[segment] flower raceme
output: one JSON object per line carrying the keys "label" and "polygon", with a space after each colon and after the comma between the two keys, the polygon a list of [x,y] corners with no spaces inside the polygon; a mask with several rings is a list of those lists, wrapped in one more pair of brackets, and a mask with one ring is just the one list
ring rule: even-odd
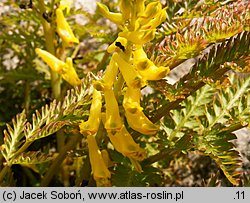
{"label": "flower raceme", "polygon": [[[96,134],[100,121],[100,115],[110,141],[116,150],[125,156],[129,158],[135,169],[140,172],[142,169],[139,163],[146,157],[146,152],[134,140],[127,130],[123,120],[122,114],[119,110],[120,99],[122,96],[116,91],[125,92],[122,103],[126,120],[129,126],[134,130],[145,135],[155,135],[160,128],[150,121],[143,112],[143,108],[140,106],[141,92],[141,88],[147,85],[147,81],[152,80],[159,80],[165,77],[169,71],[169,67],[157,67],[147,56],[143,48],[144,44],[154,39],[157,26],[159,26],[166,18],[166,11],[162,6],[159,0],[145,5],[145,0],[120,0],[120,13],[110,12],[107,6],[97,2],[97,11],[105,17],[115,23],[121,30],[116,40],[108,47],[107,52],[112,54],[110,61],[102,78],[93,82],[95,90],[93,94],[92,104],[90,109],[90,113],[88,121],[80,123],[80,129],[82,134],[87,136],[88,143],[93,176],[98,185],[105,185],[108,181],[110,177],[110,173],[105,169],[102,156],[99,153],[97,145],[94,138],[94,134]],[[105,108],[105,113],[101,113],[101,92],[104,96]]]}
{"label": "flower raceme", "polygon": [[53,71],[57,73],[62,76],[63,79],[73,86],[79,85],[81,82],[73,66],[72,60],[69,56],[66,60],[66,63],[62,61],[56,57],[52,54],[46,51],[39,48],[36,48],[35,51],[51,69]]}

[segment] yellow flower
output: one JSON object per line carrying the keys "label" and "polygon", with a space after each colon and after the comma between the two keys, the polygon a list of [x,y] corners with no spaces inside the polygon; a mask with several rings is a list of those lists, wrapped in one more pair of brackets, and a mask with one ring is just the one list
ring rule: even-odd
{"label": "yellow flower", "polygon": [[146,83],[135,69],[134,66],[125,61],[118,53],[114,53],[113,55],[114,61],[118,64],[119,70],[120,70],[127,85],[134,88],[138,88],[142,87],[146,85]]}
{"label": "yellow flower", "polygon": [[72,31],[67,21],[66,20],[62,11],[59,7],[57,10],[56,8],[56,18],[57,28],[57,32],[65,45],[67,46],[71,46],[75,43],[79,44],[79,41],[75,36]]}
{"label": "yellow flower", "polygon": [[127,128],[123,125],[120,131],[118,131],[115,135],[108,133],[108,137],[109,137],[111,142],[116,150],[125,156],[133,159],[139,161],[141,161],[145,158],[146,154],[144,149],[140,148],[139,144],[135,143],[135,142],[132,137],[128,132],[126,129]]}
{"label": "yellow flower", "polygon": [[61,75],[63,79],[73,86],[79,85],[81,82],[81,80],[79,79],[74,67],[73,66],[72,58],[68,57],[66,60],[66,66],[63,67],[63,71]]}
{"label": "yellow flower", "polygon": [[66,60],[66,63],[60,60],[50,53],[44,50],[37,48],[35,50],[38,55],[42,58],[45,63],[47,63],[52,70],[53,71],[61,75],[63,79],[67,81],[70,84],[74,86],[77,85],[79,85],[81,82],[77,75],[77,74],[73,66],[72,60],[69,56]]}
{"label": "yellow flower", "polygon": [[110,186],[111,184],[110,182],[111,174],[108,169],[104,161],[101,153],[97,145],[94,135],[89,135],[87,136],[87,140],[89,151],[89,155],[92,171],[94,179],[96,182],[97,186]]}
{"label": "yellow flower", "polygon": [[80,127],[80,130],[81,134],[86,135],[91,135],[95,134],[98,130],[100,124],[101,118],[102,99],[101,93],[98,91],[94,89],[93,93],[93,97],[90,109],[89,117],[87,121],[86,122],[82,122],[79,127]]}
{"label": "yellow flower", "polygon": [[100,13],[103,16],[116,24],[120,25],[124,23],[122,15],[123,14],[119,13],[110,12],[107,6],[98,2],[97,3],[97,9]]}
{"label": "yellow flower", "polygon": [[104,93],[105,100],[106,106],[106,117],[105,124],[104,126],[108,133],[114,134],[115,133],[121,129],[122,125],[121,117],[120,117],[118,104],[113,91],[112,89],[108,90],[105,90]]}
{"label": "yellow flower", "polygon": [[133,61],[135,65],[137,70],[144,80],[159,80],[165,77],[170,70],[168,67],[162,67],[164,66],[157,67],[152,61],[148,59],[146,54],[143,49],[142,46],[138,46],[136,50],[133,53]]}
{"label": "yellow flower", "polygon": [[43,60],[52,70],[53,71],[58,73],[61,74],[64,66],[66,66],[65,62],[64,62],[60,60],[50,53],[46,51],[39,48],[36,48],[35,50],[36,52]]}
{"label": "yellow flower", "polygon": [[117,75],[118,71],[118,66],[116,62],[114,60],[113,55],[110,60],[109,65],[108,65],[103,77],[103,81],[106,85],[107,83],[110,88],[111,88],[116,80]]}
{"label": "yellow flower", "polygon": [[125,115],[128,123],[130,127],[136,131],[146,135],[152,135],[156,134],[159,129],[159,128],[150,121],[145,115],[142,111],[137,111],[136,113],[132,113],[129,111],[125,111]]}
{"label": "yellow flower", "polygon": [[125,115],[128,123],[130,127],[136,131],[146,135],[152,135],[156,134],[159,129],[158,126],[154,125],[145,115],[142,110],[144,109],[140,106],[140,90],[131,88],[128,87],[128,88],[124,96],[123,105],[123,106],[125,110]]}
{"label": "yellow flower", "polygon": [[59,8],[62,10],[66,9],[66,12],[69,13],[70,9],[71,4],[72,6],[73,0],[60,0],[60,4]]}

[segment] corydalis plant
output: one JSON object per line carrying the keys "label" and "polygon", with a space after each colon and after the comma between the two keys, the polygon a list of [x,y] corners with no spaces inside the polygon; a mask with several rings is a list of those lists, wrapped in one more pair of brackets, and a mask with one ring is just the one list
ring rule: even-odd
{"label": "corydalis plant", "polygon": [[[209,165],[207,173],[201,177],[208,180],[212,168],[223,171],[223,183],[236,185],[240,184],[241,159],[231,140],[236,138],[232,132],[248,125],[250,119],[249,112],[250,101],[249,96],[250,85],[249,73],[240,74],[235,72],[249,72],[249,48],[250,44],[249,23],[249,2],[239,1],[234,3],[224,2],[205,1],[203,7],[196,1],[167,1],[168,7],[163,9],[158,1],[147,4],[143,1],[120,1],[120,13],[110,12],[107,6],[99,4],[97,9],[102,15],[116,23],[120,31],[113,43],[107,40],[110,45],[97,70],[104,67],[105,73],[98,72],[94,81],[87,77],[81,80],[83,88],[72,90],[64,100],[62,104],[55,101],[34,114],[32,122],[28,122],[24,113],[17,116],[4,132],[5,136],[1,151],[6,163],[0,173],[0,183],[10,178],[10,167],[14,164],[25,165],[41,175],[41,186],[49,185],[52,176],[61,168],[66,172],[76,171],[71,180],[75,179],[75,185],[79,186],[87,181],[89,186],[125,186],[186,185],[182,181],[184,175],[196,176],[197,171],[188,173],[196,164],[194,160],[189,158],[193,152],[210,157],[217,165]],[[65,21],[56,23],[56,3],[53,12],[50,30],[58,33],[57,40],[48,40],[48,45],[55,45],[55,50],[46,47],[47,51],[35,49],[39,56],[57,73],[70,84],[79,86],[80,81],[72,65],[72,60],[69,56],[65,61],[62,53],[79,42],[73,34],[76,30]],[[66,134],[67,144],[53,156],[43,153],[56,142],[51,142],[39,152],[32,152],[30,146],[33,142],[58,132],[60,129]],[[189,72],[173,85],[168,84],[165,77],[170,69],[178,69],[177,65],[190,58],[197,56],[193,66]],[[145,96],[141,91],[148,83],[154,90]],[[46,173],[38,172],[33,164],[39,164],[46,169]],[[67,13],[69,8],[60,1],[59,9]],[[66,41],[64,36],[60,36],[60,29],[65,31],[70,38]],[[56,178],[66,186],[70,183],[62,181],[60,174]],[[200,156],[198,164],[201,164],[204,157]],[[84,86],[84,81],[92,86]],[[57,28],[66,22],[67,25]],[[51,160],[51,164],[43,164]],[[167,20],[164,20],[167,12]],[[169,176],[163,176],[167,172]]]}

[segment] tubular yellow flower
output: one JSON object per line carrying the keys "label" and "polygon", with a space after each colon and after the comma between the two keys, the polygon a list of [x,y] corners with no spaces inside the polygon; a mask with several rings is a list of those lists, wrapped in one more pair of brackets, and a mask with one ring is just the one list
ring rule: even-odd
{"label": "tubular yellow flower", "polygon": [[66,63],[60,60],[53,55],[46,51],[36,48],[35,50],[38,55],[46,62],[53,71],[61,75],[63,79],[67,81],[70,84],[74,86],[77,85],[79,85],[81,82],[77,75],[77,74],[73,66],[72,60],[69,56],[66,60]]}
{"label": "tubular yellow flower", "polygon": [[154,63],[149,60],[146,62],[148,62],[149,68],[144,70],[138,71],[139,73],[143,78],[143,79],[148,80],[154,81],[155,80],[159,80],[163,78],[169,73],[170,69],[167,67],[162,66],[158,67],[153,64]]}
{"label": "tubular yellow flower", "polygon": [[89,135],[87,136],[87,140],[89,151],[89,155],[92,171],[94,179],[96,182],[97,186],[110,186],[111,184],[110,182],[111,174],[106,166],[101,153],[97,145],[94,135]]}
{"label": "tubular yellow flower", "polygon": [[105,124],[104,126],[108,133],[114,134],[115,133],[121,129],[122,125],[121,117],[120,117],[118,104],[113,91],[111,88],[110,90],[108,90],[104,91],[104,94],[106,106],[106,118]]}
{"label": "tubular yellow flower", "polygon": [[43,60],[53,71],[59,73],[59,74],[62,73],[63,69],[66,65],[66,63],[62,61],[57,58],[52,54],[46,51],[39,48],[36,48],[35,50],[36,52]]}
{"label": "tubular yellow flower", "polygon": [[86,135],[94,135],[98,130],[100,124],[101,118],[102,99],[101,93],[98,91],[94,89],[92,99],[89,116],[88,120],[86,122],[82,122],[79,127],[80,127],[80,130],[81,134]]}
{"label": "tubular yellow flower", "polygon": [[114,60],[118,65],[119,69],[121,72],[125,81],[126,81],[127,85],[134,88],[138,88],[142,87],[146,85],[146,81],[142,79],[142,78],[139,74],[135,69],[134,66],[125,61],[118,53],[114,53],[113,56]]}
{"label": "tubular yellow flower", "polygon": [[103,16],[116,24],[120,25],[124,23],[122,15],[123,14],[119,13],[110,12],[107,6],[98,2],[97,3],[97,9],[100,13]]}
{"label": "tubular yellow flower", "polygon": [[125,111],[125,115],[128,123],[130,127],[136,131],[146,135],[152,135],[156,134],[159,129],[158,126],[154,125],[145,115],[142,111],[136,111],[136,113],[132,113],[129,111]]}
{"label": "tubular yellow flower", "polygon": [[75,36],[72,31],[67,21],[66,20],[62,11],[59,7],[57,10],[56,8],[56,15],[57,31],[64,44],[67,46],[71,46],[75,43],[79,44],[79,41]]}
{"label": "tubular yellow flower", "polygon": [[79,85],[81,82],[81,80],[79,79],[77,74],[73,66],[72,58],[68,57],[66,60],[66,66],[63,67],[63,73],[61,75],[63,79],[73,86]]}
{"label": "tubular yellow flower", "polygon": [[118,131],[115,135],[108,133],[108,137],[109,137],[111,142],[116,150],[125,156],[129,158],[131,158],[138,161],[142,161],[146,156],[145,150],[144,150],[136,143],[135,142],[132,137],[128,132],[126,129],[127,128],[123,125],[120,131]]}
{"label": "tubular yellow flower", "polygon": [[158,67],[152,62],[152,61],[148,59],[146,54],[143,49],[142,46],[137,46],[137,48],[133,53],[133,61],[135,65],[137,70],[142,77],[146,80],[159,80],[165,77],[170,70],[168,67],[162,67],[164,66]]}
{"label": "tubular yellow flower", "polygon": [[138,89],[133,89],[128,87],[128,88],[124,96],[123,105],[123,106],[125,110],[125,115],[128,123],[130,127],[136,131],[146,135],[151,135],[156,134],[159,128],[150,121],[145,115],[142,110],[144,109],[140,106],[140,90]]}

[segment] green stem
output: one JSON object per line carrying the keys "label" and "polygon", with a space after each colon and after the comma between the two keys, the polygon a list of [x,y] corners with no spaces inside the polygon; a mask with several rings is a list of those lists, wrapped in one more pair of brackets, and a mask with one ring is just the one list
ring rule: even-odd
{"label": "green stem", "polygon": [[60,152],[59,154],[53,162],[52,164],[45,175],[41,182],[41,186],[45,187],[48,186],[54,175],[56,172],[57,174],[60,169],[60,167],[67,154],[68,151],[74,149],[78,142],[81,140],[82,136],[79,134],[72,136],[68,142]]}
{"label": "green stem", "polygon": [[150,165],[160,160],[165,159],[172,157],[173,157],[173,155],[180,152],[181,151],[176,151],[172,149],[168,149],[170,150],[165,150],[154,155],[150,157],[149,157],[142,162],[143,165]]}

